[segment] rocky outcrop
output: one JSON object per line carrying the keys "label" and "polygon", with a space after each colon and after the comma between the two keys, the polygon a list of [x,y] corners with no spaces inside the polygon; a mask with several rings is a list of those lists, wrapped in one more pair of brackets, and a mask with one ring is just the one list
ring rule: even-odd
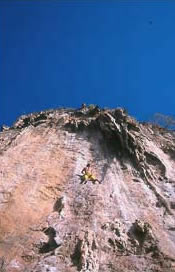
{"label": "rocky outcrop", "polygon": [[[65,272],[108,272],[112,271],[169,272],[175,271],[175,224],[174,211],[175,207],[174,190],[175,186],[174,133],[155,125],[137,122],[134,118],[130,117],[125,110],[120,108],[109,110],[93,106],[82,105],[81,109],[59,109],[36,113],[20,117],[12,127],[3,126],[0,135],[0,261],[0,271],[15,272],[19,271],[32,272],[56,271]],[[94,173],[101,182],[95,184],[89,181],[85,184],[81,179],[81,171],[87,162],[91,163]]]}

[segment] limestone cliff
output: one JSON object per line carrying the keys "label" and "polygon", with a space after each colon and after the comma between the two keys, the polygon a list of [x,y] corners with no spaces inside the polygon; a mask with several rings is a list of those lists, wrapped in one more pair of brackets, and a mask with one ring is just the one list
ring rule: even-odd
{"label": "limestone cliff", "polygon": [[[175,187],[175,133],[151,124],[139,123],[122,109],[106,110],[95,107],[88,107],[84,105],[80,110],[66,109],[53,110],[21,116],[11,128],[4,127],[0,133],[0,272],[15,272],[19,271],[28,272],[113,272],[137,272],[175,272],[175,199],[174,195]],[[92,165],[93,172],[103,183],[82,182],[81,171],[89,161]]]}

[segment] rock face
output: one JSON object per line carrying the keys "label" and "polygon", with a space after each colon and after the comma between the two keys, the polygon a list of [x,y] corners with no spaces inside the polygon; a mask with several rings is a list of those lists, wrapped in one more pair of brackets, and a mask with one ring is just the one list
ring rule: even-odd
{"label": "rock face", "polygon": [[[175,134],[160,127],[149,124],[139,123],[127,114],[123,109],[105,110],[84,105],[80,110],[68,109],[52,110],[20,117],[18,121],[10,128],[4,126],[0,135],[0,272],[6,272],[77,272],[122,272],[171,272],[175,271],[175,166]],[[81,171],[89,161],[92,165],[93,173],[102,183],[83,182],[81,178]]]}

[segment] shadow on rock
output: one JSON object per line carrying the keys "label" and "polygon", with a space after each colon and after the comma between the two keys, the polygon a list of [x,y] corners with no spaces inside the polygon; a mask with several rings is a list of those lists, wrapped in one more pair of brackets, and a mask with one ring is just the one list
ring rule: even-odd
{"label": "shadow on rock", "polygon": [[51,251],[52,251],[58,247],[60,246],[56,243],[55,239],[56,235],[56,230],[55,232],[54,228],[50,227],[48,228],[45,230],[44,229],[44,233],[48,236],[49,239],[48,242],[46,242],[42,243],[42,244],[39,250],[39,253],[47,253]]}

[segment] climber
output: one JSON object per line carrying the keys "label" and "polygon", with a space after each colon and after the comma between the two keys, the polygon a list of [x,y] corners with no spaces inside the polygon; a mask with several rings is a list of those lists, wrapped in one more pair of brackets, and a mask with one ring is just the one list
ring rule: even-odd
{"label": "climber", "polygon": [[90,166],[89,162],[85,168],[82,168],[84,169],[80,172],[83,174],[82,179],[83,182],[84,180],[86,184],[88,180],[93,182],[95,184],[96,181],[100,183],[102,183],[97,179],[96,178],[93,174],[92,174]]}

